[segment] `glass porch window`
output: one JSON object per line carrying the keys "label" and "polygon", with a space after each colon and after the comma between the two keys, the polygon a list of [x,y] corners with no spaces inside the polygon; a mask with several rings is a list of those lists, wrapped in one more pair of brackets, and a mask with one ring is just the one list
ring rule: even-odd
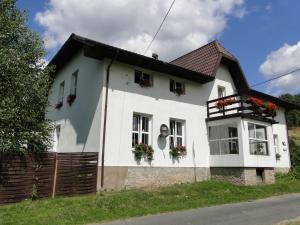
{"label": "glass porch window", "polygon": [[238,137],[238,132],[237,125],[235,124],[225,124],[227,125],[213,126],[209,127],[209,133],[210,153],[212,155],[218,155],[235,154],[239,154]]}
{"label": "glass porch window", "polygon": [[248,123],[249,138],[250,154],[255,155],[268,155],[268,144],[266,127],[261,125],[250,123]]}

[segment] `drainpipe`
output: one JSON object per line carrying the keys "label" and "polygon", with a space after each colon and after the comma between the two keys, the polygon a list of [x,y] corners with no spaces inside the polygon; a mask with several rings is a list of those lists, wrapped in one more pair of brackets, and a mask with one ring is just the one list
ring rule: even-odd
{"label": "drainpipe", "polygon": [[117,57],[119,53],[119,50],[117,50],[115,55],[110,62],[107,68],[106,73],[106,81],[105,88],[106,86],[105,97],[104,115],[103,133],[102,140],[102,149],[101,166],[101,188],[103,188],[104,184],[104,164],[105,150],[106,132],[107,113],[108,99],[108,93],[109,81],[110,69],[113,63]]}

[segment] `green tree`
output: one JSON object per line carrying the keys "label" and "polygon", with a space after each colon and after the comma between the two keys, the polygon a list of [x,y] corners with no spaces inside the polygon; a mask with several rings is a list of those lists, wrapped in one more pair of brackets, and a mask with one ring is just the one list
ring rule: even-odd
{"label": "green tree", "polygon": [[[300,126],[300,111],[298,110],[290,110],[292,111],[288,111],[287,116],[287,122],[289,127],[296,127]],[[286,101],[296,104],[300,106],[300,94],[294,95],[288,94],[284,94],[280,96],[280,98]]]}
{"label": "green tree", "polygon": [[11,152],[25,153],[34,152],[47,151],[51,145],[52,140],[51,136],[52,130],[52,126],[50,122],[45,119],[45,110],[47,106],[47,99],[49,88],[51,84],[51,68],[44,68],[42,60],[46,53],[44,49],[43,44],[39,36],[28,28],[26,14],[17,8],[15,0],[0,0],[0,152],[4,153]]}

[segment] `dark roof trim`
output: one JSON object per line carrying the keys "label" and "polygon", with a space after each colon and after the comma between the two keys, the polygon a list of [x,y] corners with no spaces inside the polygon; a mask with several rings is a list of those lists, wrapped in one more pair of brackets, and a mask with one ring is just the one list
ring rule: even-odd
{"label": "dark roof trim", "polygon": [[262,92],[260,92],[256,90],[250,89],[249,91],[249,95],[251,95],[262,98],[266,100],[272,101],[273,102],[277,104],[277,105],[282,107],[288,110],[290,110],[295,109],[300,110],[300,106],[297,105],[283,100],[279,98],[266,94]]}
{"label": "dark roof trim", "polygon": [[196,82],[205,83],[212,81],[214,78],[210,76],[197,72],[190,70],[168,63],[125,50],[108,45],[89,39],[73,34],[72,34],[59,51],[54,57],[49,64],[56,66],[56,72],[62,68],[72,57],[79,50],[83,48],[85,56],[90,57],[97,59],[109,58],[113,58],[117,50],[120,52],[116,60],[125,63],[153,70],[158,72],[165,73],[191,80]]}

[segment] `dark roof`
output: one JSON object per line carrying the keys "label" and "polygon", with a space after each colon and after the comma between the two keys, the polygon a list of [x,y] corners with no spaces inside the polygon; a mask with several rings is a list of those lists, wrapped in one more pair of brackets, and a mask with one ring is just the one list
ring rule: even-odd
{"label": "dark roof", "polygon": [[210,76],[215,76],[216,71],[218,67],[220,59],[220,57],[224,56],[232,60],[237,61],[235,57],[217,41],[213,41],[199,48],[180,57],[170,62],[171,63],[175,65],[181,66],[181,67],[199,72],[206,74]]}
{"label": "dark roof", "polygon": [[74,55],[77,52],[81,49],[85,50],[84,51],[84,55],[90,57],[98,59],[109,58],[115,58],[115,60],[137,66],[153,70],[158,72],[165,73],[202,83],[205,83],[213,80],[213,78],[203,73],[191,70],[172,64],[159,60],[148,57],[135,53],[119,48],[108,45],[86,38],[79,36],[73,33],[50,62],[49,65],[55,65],[56,72],[60,70]]}
{"label": "dark roof", "polygon": [[206,83],[214,80],[217,69],[221,63],[227,65],[238,92],[246,93],[260,97],[272,101],[280,106],[290,109],[300,109],[299,106],[292,104],[275,97],[250,89],[246,80],[244,74],[238,61],[231,53],[218,42],[214,41],[174,60],[169,63],[148,57],[119,48],[108,45],[86,38],[73,34],[72,34],[53,58],[48,65],[54,65],[57,73],[80,49],[83,49],[85,56],[98,59],[109,58],[132,65],[153,70],[159,72],[165,73],[202,83]]}

